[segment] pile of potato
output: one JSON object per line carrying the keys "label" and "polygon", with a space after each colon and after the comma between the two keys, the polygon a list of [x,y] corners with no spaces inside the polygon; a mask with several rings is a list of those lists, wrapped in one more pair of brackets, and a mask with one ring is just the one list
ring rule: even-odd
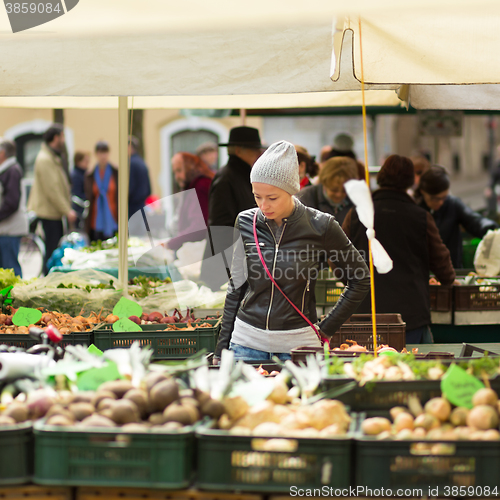
{"label": "pile of potato", "polygon": [[195,423],[204,417],[219,418],[224,410],[221,403],[210,398],[208,394],[190,389],[180,390],[176,380],[154,372],[146,376],[140,388],[134,388],[128,379],[103,383],[97,391],[73,393],[66,391],[53,396],[42,390],[29,394],[25,402],[13,400],[0,415],[0,426],[9,426],[29,420],[44,418],[47,425],[81,428],[95,427],[114,428],[118,427],[129,432],[146,431],[151,428],[155,430],[175,430]]}
{"label": "pile of potato", "polygon": [[476,392],[472,401],[474,407],[470,410],[461,406],[453,408],[445,397],[431,399],[425,405],[424,409],[420,412],[414,408],[410,410],[402,407],[395,407],[390,410],[392,422],[388,419],[380,417],[368,418],[362,422],[361,429],[364,434],[370,436],[375,436],[379,439],[420,440],[486,440],[500,440],[500,434],[498,430],[500,407],[498,396],[492,389],[484,388]]}
{"label": "pile of potato", "polygon": [[242,397],[227,398],[223,401],[224,407],[224,414],[218,419],[218,428],[228,430],[230,434],[247,436],[274,437],[331,438],[345,435],[349,427],[351,419],[342,403],[335,400],[321,400],[311,405],[303,405],[297,397],[294,388],[289,391],[287,386],[282,380],[276,379],[275,388],[266,401],[250,407]]}

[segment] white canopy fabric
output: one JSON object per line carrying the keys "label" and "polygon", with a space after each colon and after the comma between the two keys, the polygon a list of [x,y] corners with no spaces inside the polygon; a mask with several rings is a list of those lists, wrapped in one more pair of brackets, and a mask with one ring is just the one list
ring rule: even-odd
{"label": "white canopy fabric", "polygon": [[[485,84],[500,83],[500,62],[496,56],[500,49],[499,23],[500,19],[500,2],[495,3],[478,1],[459,6],[442,8],[442,2],[432,9],[398,9],[391,12],[385,11],[363,14],[361,20],[362,44],[365,82],[372,84]],[[357,79],[361,80],[361,57],[359,39],[359,17],[353,16],[340,21],[335,39],[335,54],[339,56],[342,36],[345,30],[352,30],[354,34],[354,74]],[[334,80],[338,78],[338,67],[331,73]]]}
{"label": "white canopy fabric", "polygon": [[[362,102],[361,92],[353,91],[338,91],[334,92],[315,92],[311,93],[238,95],[218,96],[140,96],[128,99],[128,106],[138,109],[267,109],[294,108],[341,107],[361,106]],[[45,96],[43,97],[0,97],[0,108],[23,108],[34,109],[38,108],[47,109],[53,108],[66,109],[116,109],[118,105],[118,97],[91,97]],[[399,106],[401,102],[395,91],[391,90],[366,91],[366,105],[371,106]]]}

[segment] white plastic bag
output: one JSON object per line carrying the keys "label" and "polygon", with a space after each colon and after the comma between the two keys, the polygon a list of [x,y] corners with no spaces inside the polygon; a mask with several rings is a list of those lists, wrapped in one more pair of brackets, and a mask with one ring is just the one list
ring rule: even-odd
{"label": "white plastic bag", "polygon": [[477,247],[474,259],[474,266],[476,271],[480,276],[491,277],[500,275],[500,229],[495,230],[489,230]]}

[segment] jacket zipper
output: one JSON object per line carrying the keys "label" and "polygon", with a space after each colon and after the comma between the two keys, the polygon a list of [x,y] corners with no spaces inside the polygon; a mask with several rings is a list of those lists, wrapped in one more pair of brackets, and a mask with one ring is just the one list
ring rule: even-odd
{"label": "jacket zipper", "polygon": [[305,300],[306,292],[309,292],[309,280],[308,278],[306,285],[306,286],[303,293],[302,303],[302,307],[301,312],[304,313]]}
{"label": "jacket zipper", "polygon": [[[266,221],[266,225],[267,225],[273,237],[275,244],[275,252],[273,261],[272,278],[274,279],[276,260],[279,248],[279,245],[283,236],[286,226],[286,221],[283,227],[279,241],[277,243],[275,237],[268,223]],[[266,320],[266,329],[269,330],[269,324],[270,314],[272,306],[274,294],[274,283],[272,283],[271,297]]]}

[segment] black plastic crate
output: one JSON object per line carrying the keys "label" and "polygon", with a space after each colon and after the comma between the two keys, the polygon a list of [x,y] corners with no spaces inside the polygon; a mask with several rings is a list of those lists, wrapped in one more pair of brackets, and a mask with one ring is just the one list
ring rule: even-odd
{"label": "black plastic crate", "polygon": [[351,483],[351,454],[352,444],[350,436],[332,439],[280,438],[287,441],[292,451],[263,451],[263,443],[270,438],[231,435],[226,431],[207,429],[198,429],[196,433],[197,447],[197,473],[196,486],[201,489],[227,491],[281,492],[289,494],[291,485],[303,488],[318,488],[325,486],[340,488],[348,488]]}
{"label": "black plastic crate", "polygon": [[[153,359],[185,359],[205,348],[209,353],[214,351],[217,343],[221,320],[209,320],[205,321],[213,326],[209,328],[199,328],[193,323],[195,330],[168,330],[169,324],[142,325],[143,332],[114,332],[111,324],[101,325],[94,330],[94,344],[102,351],[114,348],[128,348],[133,342],[138,341],[142,347],[148,346],[153,348]],[[183,327],[187,324],[177,323],[177,327]]]}
{"label": "black plastic crate", "polygon": [[[500,493],[498,483],[498,471],[500,467],[500,447],[496,441],[441,441],[419,440],[379,440],[375,437],[364,436],[359,428],[354,440],[355,486],[373,490],[382,488],[392,490],[392,495],[386,492],[385,497],[396,495],[396,490],[400,489],[405,492],[397,495],[416,498],[426,496],[439,497],[471,497],[496,496]],[[365,418],[365,414],[358,414],[359,427]],[[364,489],[360,496],[375,496]],[[485,488],[490,488],[489,494]],[[386,417],[388,414],[379,414]],[[416,492],[417,488],[423,491]]]}
{"label": "black plastic crate", "polygon": [[0,485],[23,484],[29,482],[33,475],[33,465],[34,457],[32,422],[26,422],[10,426],[0,427]]}
{"label": "black plastic crate", "polygon": [[[3,345],[13,346],[25,349],[27,349],[35,345],[40,344],[40,341],[33,339],[27,334],[0,334],[0,345],[5,344]],[[63,335],[63,340],[58,344],[62,347],[65,347],[69,345],[86,345],[88,346],[93,343],[93,331],[88,331],[86,332],[75,332]]]}

